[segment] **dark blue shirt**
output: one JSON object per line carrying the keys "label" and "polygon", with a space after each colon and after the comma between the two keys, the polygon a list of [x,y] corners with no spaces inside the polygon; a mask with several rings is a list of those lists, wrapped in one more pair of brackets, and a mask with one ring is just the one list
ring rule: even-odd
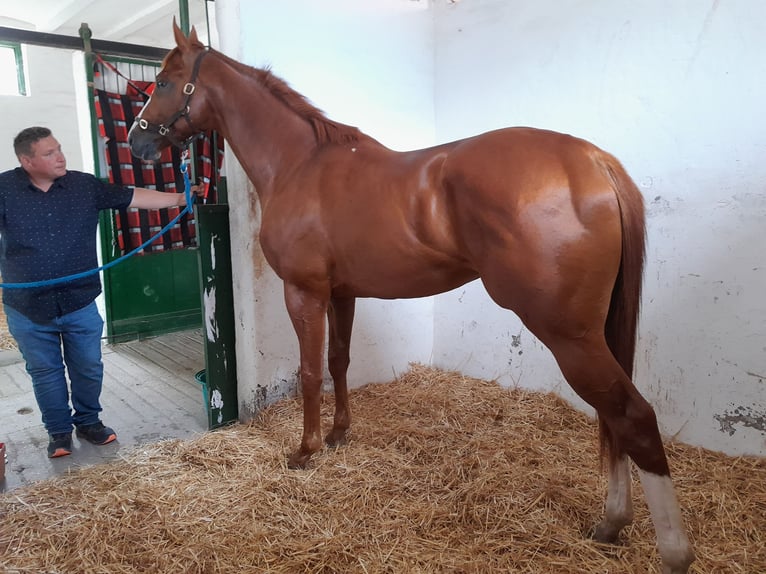
{"label": "dark blue shirt", "polygon": [[[75,171],[67,171],[66,175],[56,179],[48,191],[44,192],[32,184],[27,173],[19,167],[0,174],[0,271],[3,283],[37,282],[66,276],[97,268],[97,228],[100,209],[126,208],[132,200],[133,190],[101,181],[93,175]],[[100,274],[95,273],[86,277],[43,287],[3,289],[3,302],[35,322],[42,323],[77,310],[92,302],[101,291]]]}

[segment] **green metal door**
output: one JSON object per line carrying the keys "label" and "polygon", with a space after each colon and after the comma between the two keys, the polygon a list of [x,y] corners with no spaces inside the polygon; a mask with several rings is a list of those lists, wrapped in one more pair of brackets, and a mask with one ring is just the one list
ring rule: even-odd
{"label": "green metal door", "polygon": [[[103,279],[108,340],[113,343],[201,327],[201,313],[197,248],[188,248],[132,257],[104,271]],[[110,234],[108,225],[113,223],[113,213],[102,214],[102,247],[112,244],[113,238]]]}

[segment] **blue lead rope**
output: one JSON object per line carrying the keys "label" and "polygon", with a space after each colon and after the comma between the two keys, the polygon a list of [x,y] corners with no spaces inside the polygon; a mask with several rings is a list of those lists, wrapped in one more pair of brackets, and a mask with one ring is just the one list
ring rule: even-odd
{"label": "blue lead rope", "polygon": [[193,206],[189,173],[189,163],[188,156],[182,157],[180,170],[183,174],[186,202],[186,207],[170,222],[152,237],[130,252],[98,268],[70,275],[49,280],[35,282],[13,283],[0,283],[0,288],[25,288],[47,286],[71,281],[98,273],[114,266],[145,248],[159,237],[168,231],[181,217],[187,213],[191,213]]}

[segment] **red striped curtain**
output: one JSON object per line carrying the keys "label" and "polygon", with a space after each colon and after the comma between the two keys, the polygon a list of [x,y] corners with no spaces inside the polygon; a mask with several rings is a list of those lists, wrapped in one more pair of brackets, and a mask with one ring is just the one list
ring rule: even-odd
{"label": "red striped curtain", "polygon": [[[144,96],[135,89],[147,90],[152,83],[131,81],[126,94],[119,94],[97,89],[95,98],[99,132],[105,144],[105,156],[110,181],[120,185],[145,187],[171,193],[184,193],[184,182],[180,169],[181,159],[180,150],[174,147],[166,148],[158,162],[146,163],[132,156],[127,141],[127,134],[136,116],[144,106]],[[117,214],[117,241],[122,254],[129,252],[148,240],[180,213],[183,208],[174,207],[166,209],[150,210],[124,209]],[[214,134],[207,133],[193,143],[197,181],[204,186],[203,202],[215,203],[217,199],[217,189],[223,158],[223,138],[216,138],[218,149],[213,149]],[[148,253],[188,247],[196,245],[196,230],[193,215],[188,213],[167,232],[144,248],[143,253]]]}

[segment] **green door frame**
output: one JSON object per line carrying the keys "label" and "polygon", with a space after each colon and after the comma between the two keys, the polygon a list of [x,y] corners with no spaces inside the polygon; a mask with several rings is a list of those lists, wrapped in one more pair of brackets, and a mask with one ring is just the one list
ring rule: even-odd
{"label": "green door frame", "polygon": [[[143,338],[160,334],[201,327],[201,301],[199,279],[199,262],[195,247],[134,256],[103,272],[107,340],[111,343]],[[117,239],[117,229],[114,211],[101,212],[99,229],[103,264],[111,262],[120,256]],[[100,148],[94,89],[88,91],[93,153],[96,158],[95,175],[106,181],[109,173],[103,173]],[[87,80],[89,86],[94,86],[94,54],[90,48],[90,30],[86,28],[82,31]],[[159,67],[160,61],[101,56],[111,62],[125,62]]]}

